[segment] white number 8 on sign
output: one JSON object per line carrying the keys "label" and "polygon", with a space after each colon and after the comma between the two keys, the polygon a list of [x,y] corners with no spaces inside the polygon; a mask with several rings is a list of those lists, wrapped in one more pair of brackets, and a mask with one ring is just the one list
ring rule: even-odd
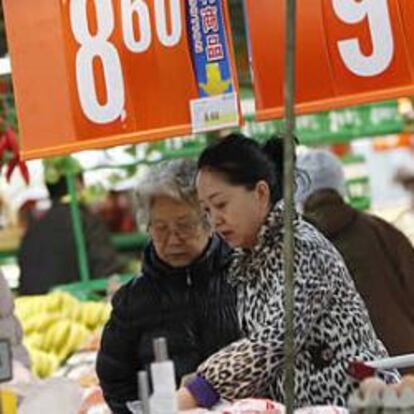
{"label": "white number 8 on sign", "polygon": [[339,52],[345,64],[350,71],[359,76],[366,77],[376,76],[384,72],[391,64],[394,54],[394,42],[387,0],[332,0],[334,10],[338,17],[346,23],[353,24],[360,23],[366,19],[368,23],[372,41],[372,53],[368,56],[363,54],[358,39],[354,39],[342,40],[338,42]]}
{"label": "white number 8 on sign", "polygon": [[[114,121],[121,116],[124,106],[125,98],[124,83],[120,58],[114,45],[108,41],[114,29],[114,20],[112,0],[94,0],[97,14],[97,34],[92,36],[88,29],[87,0],[71,0],[70,5],[70,18],[73,32],[76,40],[81,46],[76,57],[76,73],[79,97],[82,109],[88,119],[98,124],[104,124]],[[98,99],[95,82],[93,64],[94,58],[99,58],[103,67],[106,91],[106,103],[101,104]]]}
{"label": "white number 8 on sign", "polygon": [[[73,34],[80,47],[76,57],[76,78],[79,98],[82,111],[88,119],[97,124],[104,124],[112,122],[119,118],[123,113],[125,104],[125,91],[122,65],[117,49],[109,40],[115,28],[113,5],[113,0],[94,0],[97,17],[97,33],[93,35],[89,32],[88,23],[87,0],[70,0],[70,18]],[[152,40],[152,32],[149,5],[143,0],[117,0],[121,5],[122,30],[123,40],[127,49],[133,53],[143,53],[150,48]],[[183,30],[181,19],[181,9],[180,0],[155,0],[154,5],[156,31],[160,43],[166,47],[175,47],[180,41]],[[106,93],[106,104],[100,104],[96,89],[93,63],[95,59],[99,59],[102,64],[104,74]],[[135,38],[135,17],[137,17],[140,38]],[[166,1],[169,1],[170,17],[170,25],[167,20]]]}

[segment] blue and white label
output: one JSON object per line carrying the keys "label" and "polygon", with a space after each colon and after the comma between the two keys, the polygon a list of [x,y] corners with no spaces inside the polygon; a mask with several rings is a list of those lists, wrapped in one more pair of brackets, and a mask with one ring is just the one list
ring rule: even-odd
{"label": "blue and white label", "polygon": [[[193,65],[199,93],[200,103],[198,99],[191,101],[191,109],[193,128],[194,132],[197,132],[237,125],[239,118],[237,101],[232,76],[228,42],[226,35],[222,4],[222,0],[187,0],[187,7],[186,11],[188,31],[191,49]],[[204,124],[200,123],[203,118],[205,120]],[[221,109],[219,105],[226,105]],[[219,124],[221,119],[224,124]],[[229,126],[230,119],[232,120]]]}

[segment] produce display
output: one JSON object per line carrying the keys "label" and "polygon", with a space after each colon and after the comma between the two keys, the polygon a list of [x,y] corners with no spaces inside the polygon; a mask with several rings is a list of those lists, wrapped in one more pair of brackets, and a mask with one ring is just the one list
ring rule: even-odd
{"label": "produce display", "polygon": [[389,410],[393,412],[414,412],[414,375],[405,375],[399,383],[387,385],[384,381],[376,377],[370,377],[361,382],[360,386],[351,396],[349,400],[349,408],[352,413],[365,414]]}
{"label": "produce display", "polygon": [[30,296],[17,298],[15,302],[16,308],[16,315],[21,321],[24,333],[24,342],[31,356],[33,372],[41,378],[49,377],[69,356],[75,352],[97,331],[101,329],[109,317],[111,309],[109,304],[101,302],[81,302],[68,293],[56,291],[45,295]]}
{"label": "produce display", "polygon": [[[186,414],[267,414],[286,414],[286,409],[284,405],[267,399],[252,398],[248,398],[229,403],[225,403],[215,407],[214,411],[210,411],[206,409],[199,408],[191,410],[185,411]],[[348,414],[348,410],[341,407],[325,405],[327,406],[316,406],[300,408],[294,411],[295,414]]]}

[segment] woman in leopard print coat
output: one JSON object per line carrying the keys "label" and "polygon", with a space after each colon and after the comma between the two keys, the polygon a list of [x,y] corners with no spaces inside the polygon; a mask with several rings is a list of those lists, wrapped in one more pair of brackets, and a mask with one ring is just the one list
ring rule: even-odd
{"label": "woman in leopard print coat", "polygon": [[[221,398],[230,400],[255,396],[270,396],[283,403],[284,357],[284,278],[282,257],[283,235],[282,170],[283,162],[281,141],[270,140],[262,150],[257,143],[240,135],[232,135],[204,151],[200,159],[197,183],[200,201],[206,209],[216,230],[236,249],[235,258],[229,272],[230,281],[238,288],[239,321],[245,337],[223,349],[206,360],[197,370],[197,376],[177,393],[181,409],[196,406],[211,407]],[[325,404],[345,405],[355,383],[348,373],[349,363],[355,359],[368,360],[386,356],[386,351],[374,332],[365,307],[342,259],[331,243],[312,226],[296,216],[294,221],[295,237],[295,257],[294,261],[295,289],[294,323],[296,356],[295,406]]]}

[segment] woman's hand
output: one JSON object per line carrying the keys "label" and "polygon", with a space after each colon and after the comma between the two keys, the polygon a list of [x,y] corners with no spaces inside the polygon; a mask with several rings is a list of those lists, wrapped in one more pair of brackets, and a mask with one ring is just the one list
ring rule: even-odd
{"label": "woman's hand", "polygon": [[198,406],[197,402],[193,396],[187,388],[183,387],[177,391],[177,397],[178,409],[181,410],[187,410],[195,408],[199,407]]}

